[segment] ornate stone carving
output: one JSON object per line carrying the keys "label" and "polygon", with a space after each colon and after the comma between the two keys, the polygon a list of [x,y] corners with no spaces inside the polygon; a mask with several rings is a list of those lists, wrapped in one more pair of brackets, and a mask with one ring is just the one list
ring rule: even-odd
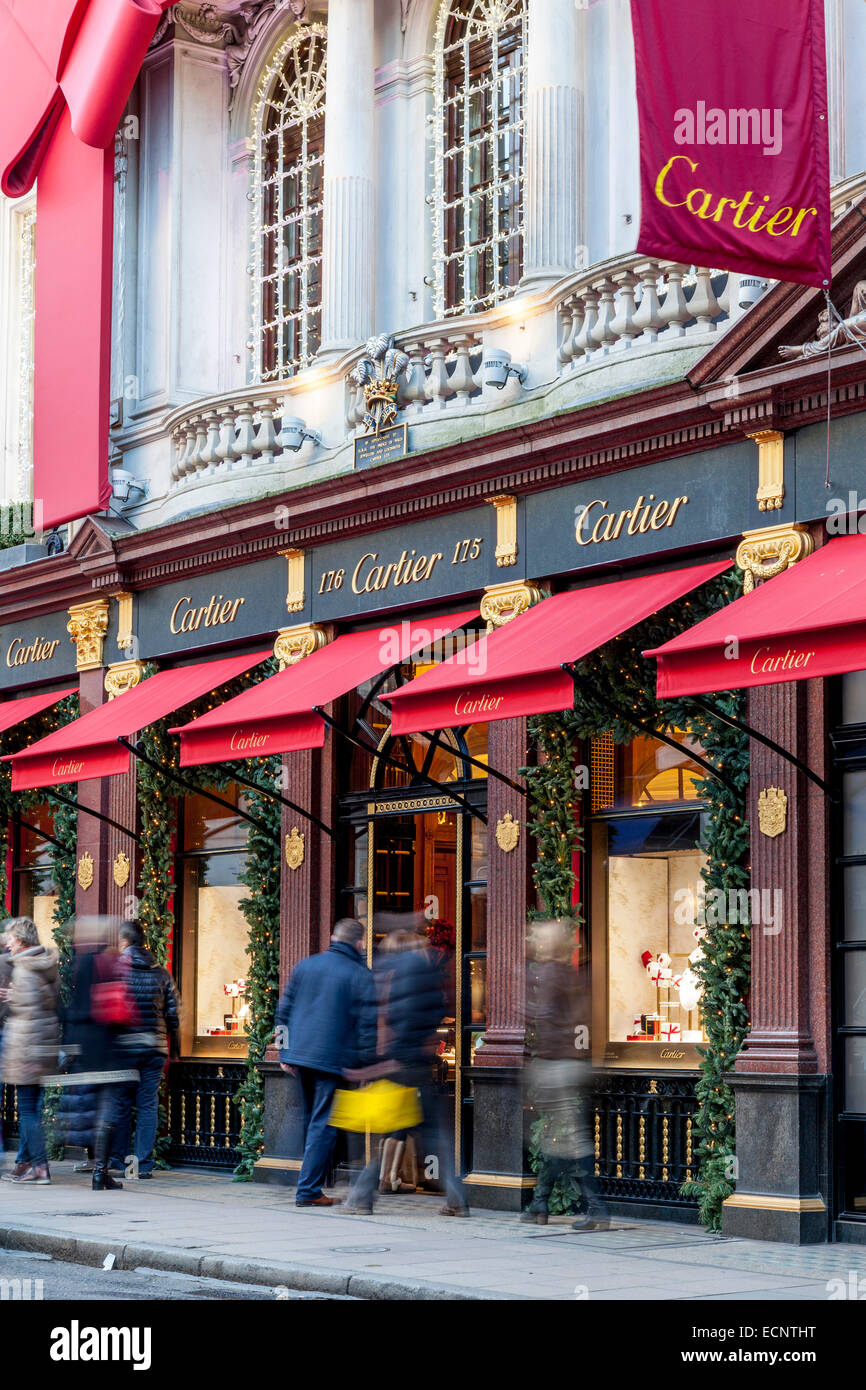
{"label": "ornate stone carving", "polygon": [[129,857],[121,850],[115,857],[113,861],[113,876],[114,882],[117,887],[121,887],[125,886],[129,879],[131,866]]}
{"label": "ornate stone carving", "polygon": [[103,646],[109,620],[109,601],[105,597],[70,607],[67,630],[77,649],[77,671],[86,671],[100,668],[103,663]]}
{"label": "ornate stone carving", "polygon": [[507,812],[496,824],[495,835],[498,846],[504,852],[509,853],[515,849],[519,841],[520,835],[520,824],[514,818],[511,812]]}
{"label": "ornate stone carving", "polygon": [[759,481],[756,497],[760,511],[781,509],[785,493],[784,478],[784,435],[780,431],[769,429],[751,433],[747,436],[758,444],[758,467]]}
{"label": "ornate stone carving", "polygon": [[757,583],[776,576],[791,565],[811,554],[814,548],[812,538],[806,530],[792,523],[746,532],[737,549],[736,562],[745,573],[744,592],[751,592]]}
{"label": "ornate stone carving", "polygon": [[395,347],[393,335],[382,334],[368,340],[366,344],[366,356],[362,358],[350,374],[350,380],[363,391],[366,410],[363,422],[369,432],[377,434],[392,424],[397,414],[398,379],[406,371],[410,360],[408,355]]}
{"label": "ornate stone carving", "polygon": [[488,632],[503,625],[525,611],[544,597],[542,590],[532,582],[526,580],[489,586],[482,597],[480,608],[482,618],[486,621]]}
{"label": "ornate stone carving", "polygon": [[274,655],[279,661],[281,671],[292,665],[326,645],[329,636],[323,629],[313,624],[306,624],[295,627],[283,629],[278,633],[274,646]]}
{"label": "ornate stone carving", "polygon": [[110,596],[118,602],[118,619],[117,646],[122,651],[130,653],[135,643],[133,611],[133,604],[134,598],[132,592],[124,591],[117,591]]}
{"label": "ornate stone carving", "polygon": [[774,838],[785,832],[787,821],[787,805],[788,799],[786,793],[778,787],[768,787],[761,790],[758,799],[758,815],[760,832],[766,837]]}
{"label": "ornate stone carving", "polygon": [[517,527],[517,498],[511,495],[504,494],[489,499],[496,510],[497,536],[495,556],[498,567],[508,567],[516,563],[518,552]]}
{"label": "ornate stone carving", "polygon": [[110,700],[137,686],[141,681],[144,670],[144,663],[136,660],[132,660],[113,664],[106,670],[104,682],[104,686]]}
{"label": "ornate stone carving", "polygon": [[288,867],[294,871],[300,867],[305,857],[305,834],[300,832],[297,826],[294,826],[285,840],[285,857]]}
{"label": "ornate stone carving", "polygon": [[790,359],[821,357],[835,350],[854,344],[866,346],[866,280],[857,283],[854,289],[848,317],[840,321],[834,316],[832,329],[830,311],[826,307],[820,314],[817,326],[817,336],[815,340],[799,346],[780,346],[778,350],[782,358]]}
{"label": "ornate stone carving", "polygon": [[84,851],[78,860],[77,873],[78,882],[83,891],[87,891],[91,886],[94,880],[94,861],[89,852]]}
{"label": "ornate stone carving", "polygon": [[305,551],[297,549],[290,549],[280,553],[287,559],[288,567],[287,607],[289,613],[302,612],[305,605]]}

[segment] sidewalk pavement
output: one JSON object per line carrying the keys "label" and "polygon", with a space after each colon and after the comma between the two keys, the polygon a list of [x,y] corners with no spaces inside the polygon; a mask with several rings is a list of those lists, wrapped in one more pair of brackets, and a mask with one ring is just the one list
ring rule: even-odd
{"label": "sidewalk pavement", "polygon": [[112,1252],[120,1269],[144,1267],[270,1286],[376,1299],[617,1300],[827,1300],[832,1290],[866,1288],[866,1247],[845,1245],[799,1247],[712,1236],[693,1226],[618,1220],[608,1232],[572,1233],[569,1218],[552,1218],[548,1226],[523,1225],[511,1214],[475,1210],[469,1221],[438,1216],[441,1199],[426,1194],[381,1196],[371,1217],[342,1215],[339,1208],[297,1210],[292,1189],[231,1181],[229,1177],[178,1170],[156,1174],[151,1182],[127,1182],[122,1192],[92,1192],[89,1175],[72,1173],[72,1162],[52,1164],[52,1185],[23,1187],[0,1182],[0,1278],[4,1249],[41,1251],[65,1261],[97,1266]]}

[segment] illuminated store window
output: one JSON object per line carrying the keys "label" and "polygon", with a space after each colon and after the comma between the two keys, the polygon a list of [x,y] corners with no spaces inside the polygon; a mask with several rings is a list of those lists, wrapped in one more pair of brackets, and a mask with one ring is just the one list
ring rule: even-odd
{"label": "illuminated store window", "polygon": [[[625,746],[615,746],[610,738],[594,739],[590,749],[590,896],[593,942],[594,1011],[598,1061],[639,1066],[692,1066],[698,1059],[692,1048],[707,1041],[701,1015],[701,983],[694,969],[701,951],[699,922],[703,911],[703,870],[707,859],[700,847],[702,813],[695,785],[705,774],[687,755],[700,747],[680,730],[671,736],[686,747],[682,753],[652,738],[640,738]],[[593,771],[598,782],[593,794]]]}
{"label": "illuminated store window", "polygon": [[326,30],[313,24],[286,40],[278,50],[263,78],[253,120],[254,173],[253,180],[255,293],[253,345],[257,348],[256,375],[262,381],[285,379],[309,364],[321,343],[323,182],[325,119]]}
{"label": "illuminated store window", "polygon": [[528,0],[450,0],[442,5],[436,39],[434,241],[436,316],[484,311],[512,293],[521,279],[523,260],[524,94]]}
{"label": "illuminated store window", "polygon": [[[186,1054],[235,1057],[246,1052],[249,997],[247,992],[249,927],[239,904],[251,891],[240,881],[246,862],[248,823],[229,807],[224,808],[202,796],[190,795],[182,801],[182,849],[179,874],[182,909],[181,991],[184,1003],[183,1050]],[[236,807],[247,808],[235,785],[215,793]]]}
{"label": "illuminated store window", "polygon": [[53,878],[53,846],[40,832],[53,835],[53,816],[46,805],[38,805],[29,809],[26,814],[27,825],[18,825],[13,875],[13,909],[17,915],[30,917],[36,923],[40,944],[53,948],[54,911],[57,900],[57,891]]}

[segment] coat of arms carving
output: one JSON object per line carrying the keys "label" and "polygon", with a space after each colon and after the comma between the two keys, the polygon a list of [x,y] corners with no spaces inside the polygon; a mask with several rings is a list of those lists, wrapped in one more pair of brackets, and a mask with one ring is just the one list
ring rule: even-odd
{"label": "coat of arms carving", "polygon": [[85,851],[80,857],[78,862],[77,875],[79,886],[85,891],[90,888],[94,880],[94,862],[92,857],[89,852]]}
{"label": "coat of arms carving", "polygon": [[393,424],[397,414],[398,380],[409,365],[409,355],[394,347],[394,336],[382,334],[366,341],[366,354],[350,374],[350,379],[363,390],[365,406],[364,424],[368,432],[378,434]]}
{"label": "coat of arms carving", "polygon": [[766,787],[760,793],[758,799],[758,808],[759,828],[765,836],[773,838],[785,832],[787,821],[787,807],[788,799],[786,793],[778,787]]}
{"label": "coat of arms carving", "polygon": [[305,836],[295,825],[285,839],[285,857],[288,867],[293,870],[297,870],[304,861],[305,853]]}
{"label": "coat of arms carving", "polygon": [[130,858],[121,850],[115,857],[113,863],[113,877],[115,885],[122,888],[128,882],[130,874]]}
{"label": "coat of arms carving", "polygon": [[510,812],[506,812],[505,816],[497,822],[495,833],[497,843],[500,849],[506,852],[511,852],[516,848],[520,837],[520,824],[515,820]]}

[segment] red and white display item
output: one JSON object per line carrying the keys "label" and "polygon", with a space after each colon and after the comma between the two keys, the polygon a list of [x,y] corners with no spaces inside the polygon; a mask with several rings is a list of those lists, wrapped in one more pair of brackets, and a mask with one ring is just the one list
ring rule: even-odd
{"label": "red and white display item", "polygon": [[681,1041],[681,1025],[678,1023],[668,1022],[661,1025],[660,1034],[662,1041]]}

